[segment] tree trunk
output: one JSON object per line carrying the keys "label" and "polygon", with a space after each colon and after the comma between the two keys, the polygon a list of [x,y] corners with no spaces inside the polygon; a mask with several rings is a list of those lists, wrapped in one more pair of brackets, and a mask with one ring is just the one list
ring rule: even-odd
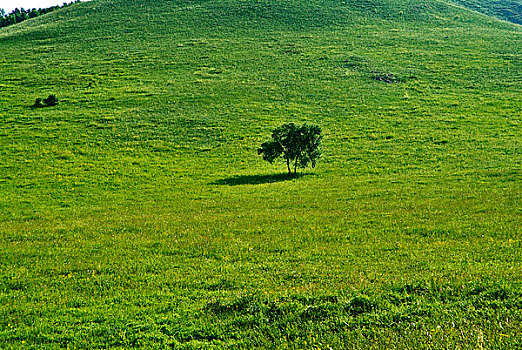
{"label": "tree trunk", "polygon": [[294,167],[294,176],[297,172],[297,167],[298,161],[298,157],[296,157]]}
{"label": "tree trunk", "polygon": [[290,156],[286,155],[286,159],[288,171],[289,174],[291,174],[290,161],[289,157]]}

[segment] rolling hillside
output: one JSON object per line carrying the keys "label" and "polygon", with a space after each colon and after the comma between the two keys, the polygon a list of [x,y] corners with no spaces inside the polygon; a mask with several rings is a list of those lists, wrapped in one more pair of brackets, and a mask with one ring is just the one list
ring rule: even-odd
{"label": "rolling hillside", "polygon": [[[521,185],[522,27],[442,1],[376,0],[335,1],[331,0],[95,0],[74,5],[0,30],[0,347],[8,349],[41,348],[171,348],[188,349],[255,348],[294,349],[517,348],[522,344]],[[308,169],[298,178],[283,177],[284,165],[264,163],[255,151],[275,127],[285,122],[319,124],[324,132],[323,156],[315,170]],[[56,107],[32,108],[35,100],[53,94],[60,100]]]}
{"label": "rolling hillside", "polygon": [[518,0],[455,0],[454,2],[462,5],[479,12],[521,25],[522,25],[522,1]]}

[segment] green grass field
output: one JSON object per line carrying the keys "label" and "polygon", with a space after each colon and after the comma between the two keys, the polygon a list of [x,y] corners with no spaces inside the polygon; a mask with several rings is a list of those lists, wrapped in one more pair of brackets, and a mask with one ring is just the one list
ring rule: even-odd
{"label": "green grass field", "polygon": [[[522,349],[521,121],[522,99],[522,27],[440,1],[386,0],[258,0],[93,0],[0,29],[0,348],[11,349],[170,349]],[[323,155],[315,169],[306,169],[298,178],[286,178],[284,163],[269,165],[255,151],[275,127],[287,122],[318,124],[324,130]],[[57,107],[32,108],[35,99],[54,94],[61,100]]]}

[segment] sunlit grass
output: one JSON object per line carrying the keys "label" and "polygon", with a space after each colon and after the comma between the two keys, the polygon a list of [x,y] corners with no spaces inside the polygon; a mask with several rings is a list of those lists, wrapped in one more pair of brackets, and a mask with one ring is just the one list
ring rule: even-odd
{"label": "sunlit grass", "polygon": [[[0,345],[5,348],[296,348],[429,348],[494,349],[517,348],[521,342],[520,148],[520,27],[431,0],[423,6],[413,1],[327,1],[214,1],[203,2],[141,1],[92,1],[0,30],[0,190]],[[318,167],[291,178],[284,176],[285,164],[266,164],[255,152],[272,130],[285,122],[318,124],[325,135]],[[55,94],[60,102],[56,107],[30,108],[36,98]]]}

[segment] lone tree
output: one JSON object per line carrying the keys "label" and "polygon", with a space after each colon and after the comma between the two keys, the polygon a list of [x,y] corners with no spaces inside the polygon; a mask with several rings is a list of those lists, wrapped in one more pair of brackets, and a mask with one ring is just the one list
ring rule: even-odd
{"label": "lone tree", "polygon": [[321,129],[319,126],[303,124],[302,126],[298,126],[293,123],[288,123],[274,129],[272,133],[272,140],[263,143],[258,150],[258,154],[262,154],[263,159],[271,163],[280,157],[285,160],[289,174],[292,174],[292,165],[293,167],[293,173],[297,174],[297,167],[304,168],[310,164],[314,168],[317,160],[321,154],[319,148],[322,137],[321,134]]}

